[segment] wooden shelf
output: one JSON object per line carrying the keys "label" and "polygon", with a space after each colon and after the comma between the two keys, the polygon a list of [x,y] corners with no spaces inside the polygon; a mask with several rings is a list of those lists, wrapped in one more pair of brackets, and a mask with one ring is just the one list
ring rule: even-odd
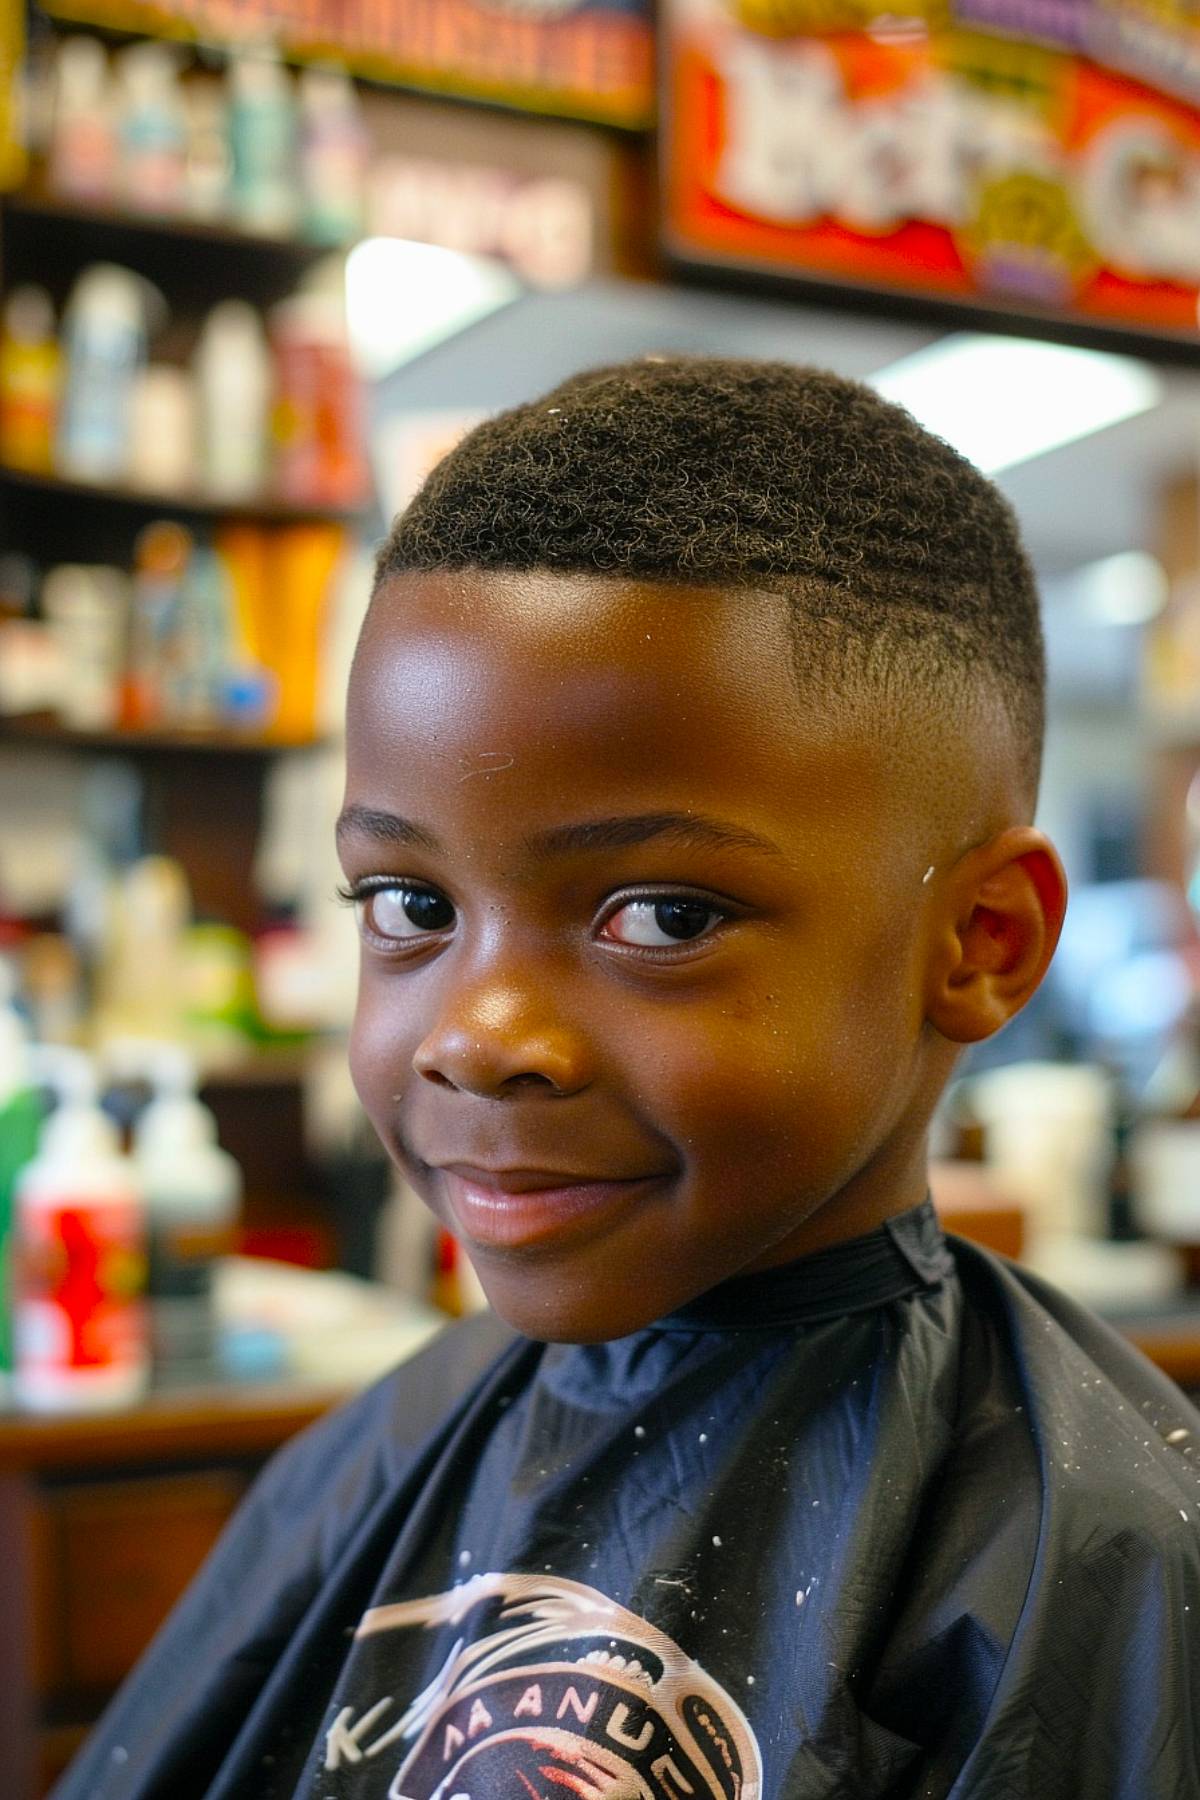
{"label": "wooden shelf", "polygon": [[287,752],[321,747],[325,740],[319,737],[287,738],[252,732],[241,733],[233,730],[79,730],[66,726],[44,714],[0,718],[0,742],[34,744],[43,748],[65,748],[149,756],[199,752],[217,755],[266,757]]}
{"label": "wooden shelf", "polygon": [[293,1086],[303,1081],[311,1065],[314,1042],[259,1050],[250,1050],[237,1060],[205,1062],[201,1056],[197,1081],[198,1088],[205,1090],[235,1090]]}
{"label": "wooden shelf", "polygon": [[0,464],[0,481],[49,498],[72,498],[100,504],[113,504],[154,514],[164,513],[273,526],[316,522],[349,523],[362,518],[365,507],[304,506],[263,495],[249,500],[228,500],[197,492],[153,492],[117,484],[99,484],[59,475],[30,472]]}
{"label": "wooden shelf", "polygon": [[213,245],[226,251],[283,255],[303,264],[348,249],[350,244],[323,244],[294,233],[274,233],[250,230],[226,220],[208,220],[184,214],[135,211],[105,202],[96,202],[60,195],[47,188],[36,186],[14,190],[2,196],[3,208],[29,221],[102,227],[109,232],[152,234],[201,245]]}
{"label": "wooden shelf", "polygon": [[38,1416],[0,1409],[0,1472],[44,1466],[63,1471],[177,1456],[254,1456],[264,1454],[346,1397],[346,1388],[291,1378],[271,1383],[215,1382],[203,1388],[154,1391],[134,1408],[101,1416]]}

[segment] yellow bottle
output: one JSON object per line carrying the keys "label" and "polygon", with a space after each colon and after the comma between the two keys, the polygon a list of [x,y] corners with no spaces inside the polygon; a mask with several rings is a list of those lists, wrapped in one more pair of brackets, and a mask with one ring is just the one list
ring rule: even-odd
{"label": "yellow bottle", "polygon": [[61,367],[61,352],[54,333],[53,305],[44,288],[24,284],[13,291],[4,309],[3,330],[0,336],[0,460],[10,467],[47,474],[52,470]]}

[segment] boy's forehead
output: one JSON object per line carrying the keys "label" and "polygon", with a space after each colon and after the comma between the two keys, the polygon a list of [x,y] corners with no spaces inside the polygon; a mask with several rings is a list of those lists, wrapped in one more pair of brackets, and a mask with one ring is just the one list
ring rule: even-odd
{"label": "boy's forehead", "polygon": [[790,635],[786,603],[775,594],[550,571],[488,571],[472,570],[413,572],[389,578],[376,594],[360,648],[359,664],[370,670],[382,661],[420,654],[432,666],[439,652],[465,667],[476,661],[482,675],[494,673],[510,661],[595,674],[633,672],[644,678],[709,679],[717,666],[729,691],[787,676]]}
{"label": "boy's forehead", "polygon": [[749,826],[779,843],[828,813],[842,830],[875,830],[887,800],[878,736],[845,738],[832,701],[824,718],[803,706],[793,677],[786,609],[779,597],[735,594],[583,577],[494,575],[468,571],[396,577],[379,592],[356,664],[347,721],[348,803],[444,820],[511,845],[538,825],[623,814],[690,810]]}

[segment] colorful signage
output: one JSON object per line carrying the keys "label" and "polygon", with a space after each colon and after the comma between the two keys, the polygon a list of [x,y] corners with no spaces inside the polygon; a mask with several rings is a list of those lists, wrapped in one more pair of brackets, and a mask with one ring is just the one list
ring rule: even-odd
{"label": "colorful signage", "polygon": [[76,21],[211,42],[269,37],[286,52],[301,56],[331,54],[356,72],[415,87],[632,127],[648,125],[654,112],[653,37],[649,0],[46,0],[49,12]]}
{"label": "colorful signage", "polygon": [[788,274],[835,285],[876,288],[1129,330],[1196,336],[1200,293],[1200,115],[1187,95],[1200,99],[1200,30],[1182,20],[1166,26],[1169,7],[1104,6],[1100,0],[954,0],[949,27],[877,15],[871,0],[668,0],[665,10],[664,206],[668,245],[684,260]]}

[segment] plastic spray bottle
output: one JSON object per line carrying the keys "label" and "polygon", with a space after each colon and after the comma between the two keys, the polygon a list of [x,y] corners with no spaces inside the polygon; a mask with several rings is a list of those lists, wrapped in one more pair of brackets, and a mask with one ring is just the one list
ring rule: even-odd
{"label": "plastic spray bottle", "polygon": [[96,1082],[91,1063],[81,1052],[56,1046],[35,1052],[35,1067],[60,1093],[60,1103],[43,1128],[38,1154],[18,1178],[16,1190],[14,1342],[15,1352],[14,1394],[18,1405],[40,1412],[106,1411],[133,1404],[145,1392],[151,1368],[143,1293],[146,1267],[143,1207],[133,1164],[120,1151],[117,1129],[96,1104]]}
{"label": "plastic spray bottle", "polygon": [[134,1156],[146,1204],[149,1248],[149,1293],[152,1347],[155,1366],[175,1377],[212,1375],[217,1352],[213,1282],[217,1259],[233,1251],[242,1190],[241,1171],[232,1156],[218,1146],[215,1117],[195,1096],[195,1069],[185,1051],[161,1046],[151,1068],[157,1096],[143,1111],[134,1130]]}

